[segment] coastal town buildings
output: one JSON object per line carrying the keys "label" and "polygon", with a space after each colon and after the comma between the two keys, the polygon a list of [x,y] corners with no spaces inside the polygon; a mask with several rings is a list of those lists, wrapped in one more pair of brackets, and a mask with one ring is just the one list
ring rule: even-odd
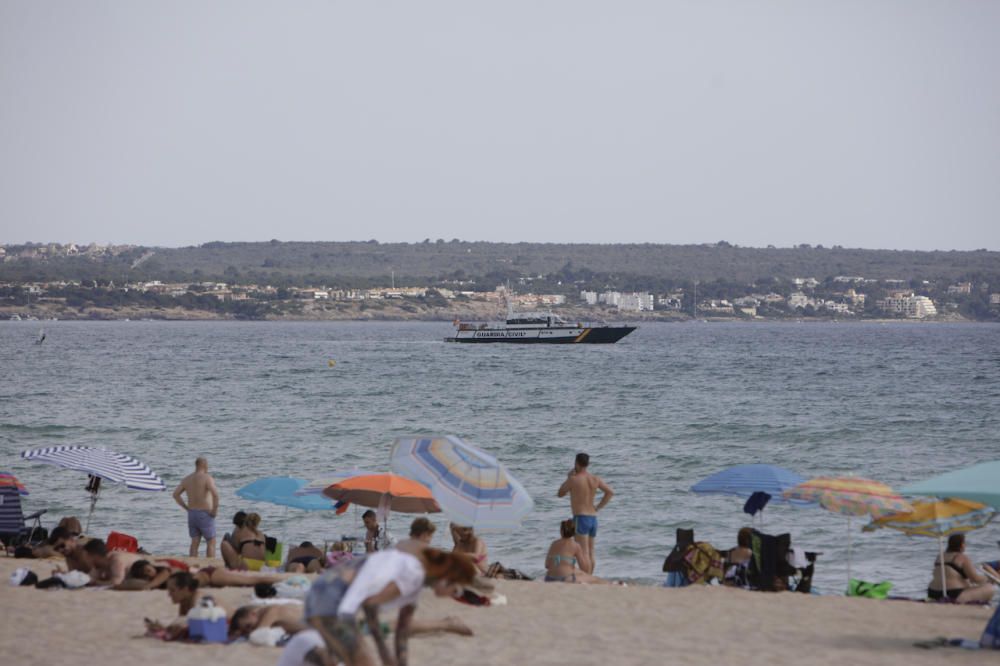
{"label": "coastal town buildings", "polygon": [[908,318],[920,319],[936,315],[938,311],[929,297],[915,295],[911,292],[907,294],[901,293],[893,293],[885,298],[876,301],[876,306],[881,310],[889,314],[902,315]]}

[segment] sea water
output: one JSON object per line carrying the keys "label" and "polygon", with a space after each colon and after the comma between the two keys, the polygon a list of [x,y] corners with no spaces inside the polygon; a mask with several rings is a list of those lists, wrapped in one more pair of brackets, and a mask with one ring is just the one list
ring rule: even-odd
{"label": "sea water", "polygon": [[[579,450],[591,454],[591,470],[610,483],[616,495],[599,517],[597,575],[655,584],[677,527],[694,527],[697,537],[724,549],[735,545],[736,531],[751,522],[737,497],[691,494],[689,487],[711,473],[739,463],[771,463],[806,475],[855,474],[897,486],[1000,456],[1000,326],[964,324],[792,323],[717,323],[645,324],[619,344],[554,346],[463,345],[442,342],[452,329],[447,323],[331,322],[131,322],[0,322],[0,468],[14,472],[30,489],[26,509],[47,508],[46,526],[67,513],[85,516],[89,504],[83,474],[20,460],[21,450],[63,444],[102,446],[141,458],[166,481],[167,493],[149,493],[104,485],[90,531],[102,536],[112,529],[134,534],[145,549],[159,553],[187,553],[186,518],[169,494],[200,454],[207,457],[221,493],[220,533],[238,508],[258,511],[264,531],[292,541],[320,541],[361,533],[359,511],[309,513],[241,500],[234,491],[257,478],[276,474],[315,479],[352,466],[386,472],[393,438],[413,434],[457,434],[496,455],[534,496],[536,508],[517,532],[485,534],[491,560],[539,575],[546,550],[570,508],[556,493]],[[772,505],[763,512],[766,532],[790,532],[794,544],[819,552],[815,587],[834,594],[845,588],[848,544],[852,544],[852,575],[870,581],[892,580],[895,593],[919,596],[929,580],[938,542],[885,530],[863,534],[861,523],[820,509]],[[968,537],[973,559],[997,559],[1000,520]],[[388,527],[397,536],[404,536],[411,516],[392,514]],[[451,546],[444,519],[437,515],[437,544]],[[36,344],[42,324],[47,338]]]}

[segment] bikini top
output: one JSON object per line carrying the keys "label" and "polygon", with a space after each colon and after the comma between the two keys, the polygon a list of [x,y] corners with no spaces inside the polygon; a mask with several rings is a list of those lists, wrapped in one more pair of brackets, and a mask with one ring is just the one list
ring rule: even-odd
{"label": "bikini top", "polygon": [[[955,564],[953,560],[949,561],[945,561],[945,566],[949,567],[958,573],[964,580],[969,580],[964,570],[960,567]],[[936,559],[935,566],[940,567],[940,559]]]}
{"label": "bikini top", "polygon": [[557,567],[562,562],[570,562],[572,566],[577,567],[577,559],[575,556],[553,555],[552,557],[553,567]]}

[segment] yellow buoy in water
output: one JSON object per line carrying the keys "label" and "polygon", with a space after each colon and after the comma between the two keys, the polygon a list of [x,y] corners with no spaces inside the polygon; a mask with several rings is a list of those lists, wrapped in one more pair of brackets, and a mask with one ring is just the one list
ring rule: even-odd
{"label": "yellow buoy in water", "polygon": [[328,367],[332,368],[333,367],[336,365],[336,361],[332,359],[328,360]]}

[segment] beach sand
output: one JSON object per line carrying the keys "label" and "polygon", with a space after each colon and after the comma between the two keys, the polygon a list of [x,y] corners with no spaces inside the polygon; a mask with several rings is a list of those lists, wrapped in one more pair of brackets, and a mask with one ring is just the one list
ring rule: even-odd
{"label": "beach sand", "polygon": [[[476,633],[475,638],[441,635],[414,638],[411,643],[411,664],[474,664],[478,666],[517,664],[761,664],[904,664],[908,665],[996,663],[996,653],[946,648],[927,650],[912,646],[912,642],[942,636],[978,639],[991,613],[991,608],[780,593],[772,594],[711,587],[674,588],[595,586],[498,581],[498,590],[509,599],[505,606],[473,607],[424,593],[417,618],[461,617]],[[55,561],[21,560],[0,557],[0,605],[3,609],[0,638],[6,663],[55,664],[127,664],[272,666],[280,650],[243,644],[228,646],[169,643],[144,637],[143,617],[170,620],[175,610],[164,591],[114,592],[103,590],[41,590],[10,587],[8,577],[17,566],[27,566],[45,578]],[[210,591],[229,611],[250,600],[251,588],[230,588]]]}

